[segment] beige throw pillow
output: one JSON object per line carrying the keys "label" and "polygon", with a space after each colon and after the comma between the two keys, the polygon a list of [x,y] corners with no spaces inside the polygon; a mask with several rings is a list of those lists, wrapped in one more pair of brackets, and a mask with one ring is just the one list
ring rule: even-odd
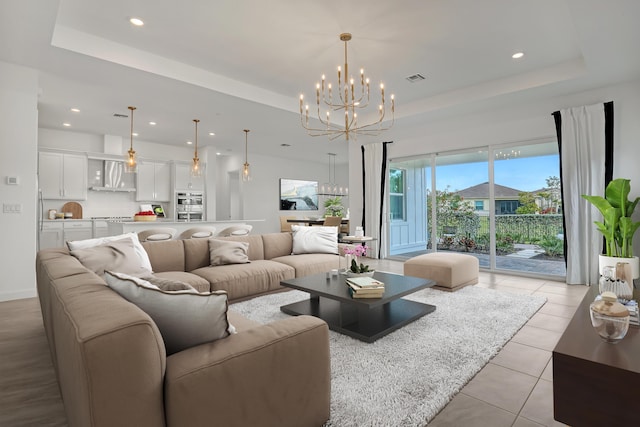
{"label": "beige throw pillow", "polygon": [[116,270],[128,274],[137,275],[150,274],[151,271],[142,267],[140,260],[135,251],[132,239],[122,239],[106,243],[103,245],[80,249],[71,250],[70,254],[75,257],[88,269],[102,277],[105,270]]}
{"label": "beige throw pillow", "polygon": [[140,260],[141,266],[150,272],[153,270],[147,253],[141,244],[136,233],[132,232],[119,235],[74,241],[67,241],[66,243],[70,251],[81,249],[85,249],[106,244],[113,241],[128,239],[132,240],[136,254]]}
{"label": "beige throw pillow", "polygon": [[293,239],[293,247],[292,254],[325,253],[334,254],[338,254],[338,240],[337,235],[338,227],[328,226],[300,226],[292,225]]}
{"label": "beige throw pillow", "polygon": [[162,291],[147,281],[130,275],[109,271],[105,271],[105,278],[108,286],[130,302],[136,305],[150,316],[156,324],[163,338],[168,356],[169,355],[194,346],[227,337],[231,333],[235,333],[235,328],[229,324],[227,317],[228,303],[226,291],[219,291],[208,293],[199,293],[187,290],[172,292]]}
{"label": "beige throw pillow", "polygon": [[235,264],[250,263],[247,253],[249,246],[249,242],[242,242],[227,240],[209,239],[210,262],[211,266],[215,266],[231,264]]}

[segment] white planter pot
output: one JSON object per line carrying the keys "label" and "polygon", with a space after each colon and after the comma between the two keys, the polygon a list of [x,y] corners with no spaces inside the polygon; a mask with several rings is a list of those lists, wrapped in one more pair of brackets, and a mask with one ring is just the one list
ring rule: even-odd
{"label": "white planter pot", "polygon": [[632,270],[632,274],[634,279],[640,278],[640,262],[639,257],[635,256],[631,258],[614,257],[610,257],[605,255],[599,255],[599,272],[602,276],[603,268],[608,266],[615,267],[618,262],[627,263],[631,264]]}

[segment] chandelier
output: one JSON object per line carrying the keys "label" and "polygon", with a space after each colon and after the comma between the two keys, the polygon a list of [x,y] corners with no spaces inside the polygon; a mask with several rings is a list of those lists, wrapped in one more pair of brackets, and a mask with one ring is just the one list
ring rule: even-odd
{"label": "chandelier", "polygon": [[195,148],[192,166],[191,171],[191,175],[195,177],[201,177],[201,169],[198,154],[198,127],[199,119],[192,119],[195,124]]}
{"label": "chandelier", "polygon": [[130,106],[127,108],[131,111],[130,132],[130,148],[127,152],[125,164],[125,168],[124,169],[125,173],[135,173],[137,170],[136,152],[133,149],[133,117],[134,111],[136,107]]}
{"label": "chandelier", "polygon": [[[318,195],[325,196],[331,196],[335,197],[340,196],[348,196],[348,187],[339,185],[336,182],[335,176],[336,170],[336,165],[335,163],[337,154],[333,153],[327,153],[329,156],[329,180],[321,185],[319,190]],[[332,169],[331,167],[333,161],[333,175],[332,173]]]}
{"label": "chandelier", "polygon": [[520,156],[521,152],[520,150],[516,150],[512,149],[513,150],[507,151],[505,149],[504,153],[502,150],[495,152],[495,158],[498,160],[507,160],[517,158]]}
{"label": "chandelier", "polygon": [[[370,80],[364,74],[364,69],[360,69],[360,82],[357,86],[354,79],[349,73],[347,54],[347,43],[353,36],[349,33],[341,33],[340,40],[344,42],[344,72],[339,65],[337,69],[338,85],[335,89],[336,94],[334,100],[334,88],[331,83],[325,84],[325,74],[322,75],[321,83],[316,83],[316,98],[317,116],[322,126],[314,127],[309,125],[309,105],[304,105],[304,95],[300,94],[300,112],[301,124],[308,132],[310,136],[328,136],[332,140],[344,135],[348,142],[351,134],[354,138],[359,134],[368,135],[377,135],[381,132],[392,127],[394,123],[395,104],[393,93],[391,97],[391,123],[385,127],[381,127],[386,113],[384,84],[380,83],[380,96],[381,102],[378,106],[378,119],[372,123],[362,124],[358,122],[358,111],[368,107],[370,100]],[[331,111],[342,111],[339,113],[344,115],[344,125],[340,124],[343,118],[338,117],[336,123],[331,123]],[[327,108],[325,116],[321,115],[321,105]],[[359,90],[355,89],[359,85]]]}
{"label": "chandelier", "polygon": [[251,130],[245,129],[244,128],[245,136],[245,161],[243,166],[242,175],[242,180],[246,182],[250,181],[251,179],[250,170],[249,168],[250,166],[248,162],[248,142],[247,140],[249,131]]}

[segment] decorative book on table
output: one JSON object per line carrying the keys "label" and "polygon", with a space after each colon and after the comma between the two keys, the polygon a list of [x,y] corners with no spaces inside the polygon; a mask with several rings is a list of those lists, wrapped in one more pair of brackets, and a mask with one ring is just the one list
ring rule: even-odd
{"label": "decorative book on table", "polygon": [[348,283],[358,286],[360,288],[379,287],[384,286],[384,283],[372,277],[364,276],[359,277],[349,277],[345,279]]}
{"label": "decorative book on table", "polygon": [[385,288],[384,283],[369,277],[358,277],[356,278],[349,278],[345,279],[349,289],[350,293],[353,298],[381,298],[384,294]]}

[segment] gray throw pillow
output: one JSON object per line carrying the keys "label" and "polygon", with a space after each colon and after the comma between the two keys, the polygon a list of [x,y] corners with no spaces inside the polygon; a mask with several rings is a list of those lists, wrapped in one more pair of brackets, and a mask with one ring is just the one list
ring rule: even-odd
{"label": "gray throw pillow", "polygon": [[70,254],[75,257],[88,269],[102,277],[105,270],[112,270],[134,275],[150,274],[151,271],[143,267],[140,260],[135,251],[134,244],[131,239],[122,239],[109,242],[102,245],[79,249],[71,250]]}
{"label": "gray throw pillow", "polygon": [[197,345],[217,340],[226,337],[236,330],[229,323],[227,317],[228,302],[226,291],[219,291],[208,293],[199,293],[192,291],[179,291],[171,292],[163,291],[146,281],[134,276],[110,271],[105,271],[105,277],[107,285],[127,300],[136,305],[150,316],[156,324],[163,338],[168,356],[169,355]]}
{"label": "gray throw pillow", "polygon": [[243,242],[228,240],[209,239],[210,263],[211,266],[215,266],[233,264],[250,263],[247,253],[249,246],[249,242]]}
{"label": "gray throw pillow", "polygon": [[186,290],[196,292],[198,291],[191,285],[187,283],[180,281],[164,278],[159,277],[152,275],[148,276],[142,276],[141,279],[146,281],[156,286],[161,290],[170,292],[173,291],[179,291]]}

